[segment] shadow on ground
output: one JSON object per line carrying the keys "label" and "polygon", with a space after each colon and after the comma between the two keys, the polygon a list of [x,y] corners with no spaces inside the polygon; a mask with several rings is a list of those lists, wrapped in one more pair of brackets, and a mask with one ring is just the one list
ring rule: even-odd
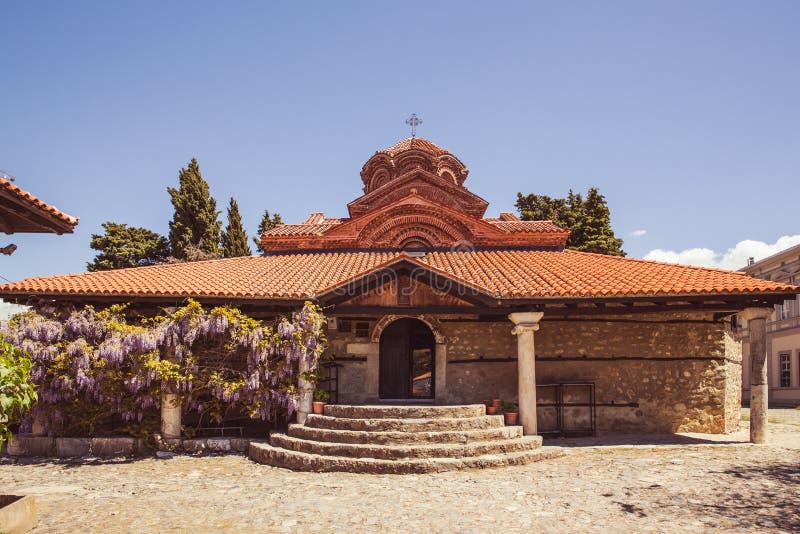
{"label": "shadow on ground", "polygon": [[579,437],[562,437],[544,438],[544,443],[549,446],[581,447],[615,446],[638,445],[680,445],[730,445],[734,444],[747,445],[748,441],[726,437],[719,437],[707,438],[677,434],[636,435],[632,434],[602,434],[597,436]]}
{"label": "shadow on ground", "polygon": [[144,460],[150,460],[158,458],[166,461],[175,456],[211,457],[228,455],[237,456],[243,456],[244,454],[240,452],[206,452],[202,454],[173,454],[167,453],[167,455],[159,458],[155,452],[151,454],[123,457],[81,457],[71,458],[49,457],[14,457],[4,456],[0,457],[0,465],[58,465],[68,469],[86,466],[118,465],[131,464]]}
{"label": "shadow on ground", "polygon": [[[704,502],[698,505],[689,500],[686,505],[687,511],[692,512],[699,516],[712,514],[737,521],[743,529],[774,529],[791,532],[800,531],[800,464],[793,462],[781,462],[763,466],[737,466],[714,474],[720,475],[720,492],[714,502]],[[726,484],[725,476],[747,480],[747,492],[728,492],[727,487],[741,487],[741,483]]]}

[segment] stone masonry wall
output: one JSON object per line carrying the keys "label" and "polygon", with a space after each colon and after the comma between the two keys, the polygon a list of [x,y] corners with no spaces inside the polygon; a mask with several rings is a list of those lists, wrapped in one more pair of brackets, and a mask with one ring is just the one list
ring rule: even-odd
{"label": "stone masonry wall", "polygon": [[732,432],[738,429],[741,418],[740,414],[742,403],[742,384],[743,374],[742,369],[743,361],[741,336],[740,332],[731,330],[729,321],[725,326],[726,373],[726,389],[725,402],[726,424],[725,432]]}
{"label": "stone masonry wall", "polygon": [[[583,318],[578,320],[542,321],[540,330],[535,333],[537,384],[587,381],[595,383],[599,430],[667,432],[683,431],[730,432],[738,428],[740,398],[735,393],[741,381],[741,353],[725,322],[713,321],[711,317],[682,314],[653,314],[608,318]],[[443,330],[448,342],[447,389],[446,402],[474,402],[493,397],[516,400],[516,339],[511,333],[511,322],[443,322]],[[545,388],[540,388],[539,398],[549,393]],[[540,410],[540,418],[547,417],[546,410]]]}
{"label": "stone masonry wall", "polygon": [[369,337],[357,337],[354,330],[349,332],[331,331],[327,333],[329,346],[327,353],[334,356],[337,363],[341,365],[338,370],[339,403],[361,404],[378,400],[373,395],[378,391],[375,383],[374,392],[368,387],[367,370],[367,358],[377,359],[379,347],[376,343],[370,343]]}
{"label": "stone masonry wall", "polygon": [[[535,335],[537,384],[586,381],[595,383],[597,407],[597,428],[601,431],[661,432],[692,431],[722,433],[738,429],[741,383],[741,346],[726,321],[714,321],[710,315],[673,313],[606,317],[584,317],[573,320],[549,320],[545,317]],[[447,343],[436,350],[446,350],[446,364],[437,367],[437,374],[443,370],[445,387],[436,387],[436,403],[476,403],[488,398],[517,399],[517,341],[510,321],[482,322],[466,319],[455,320],[440,316],[441,329]],[[354,332],[329,332],[330,351],[342,365],[339,371],[340,403],[363,403],[377,401],[378,345],[366,337],[356,337]],[[551,414],[544,408],[540,413],[540,426],[546,427]],[[545,388],[538,388],[540,403],[551,393]],[[577,410],[572,415],[579,424],[587,411]]]}

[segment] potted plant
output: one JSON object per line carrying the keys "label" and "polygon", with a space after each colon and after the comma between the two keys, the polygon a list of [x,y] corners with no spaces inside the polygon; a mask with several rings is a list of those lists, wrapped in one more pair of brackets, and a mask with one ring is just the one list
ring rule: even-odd
{"label": "potted plant", "polygon": [[498,408],[491,403],[486,406],[486,414],[489,415],[493,415],[497,414]]}
{"label": "potted plant", "polygon": [[518,406],[516,403],[503,401],[502,404],[503,411],[504,413],[505,425],[509,426],[516,425],[518,420]]}
{"label": "potted plant", "polygon": [[312,404],[314,414],[323,414],[325,405],[330,398],[330,394],[326,391],[321,389],[316,389],[314,393],[314,400]]}

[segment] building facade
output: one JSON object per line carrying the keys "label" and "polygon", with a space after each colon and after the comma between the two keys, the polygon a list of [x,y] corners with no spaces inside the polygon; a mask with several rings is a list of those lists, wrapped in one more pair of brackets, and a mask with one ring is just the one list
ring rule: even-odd
{"label": "building facade", "polygon": [[[230,303],[259,318],[298,308],[307,299],[320,303],[329,319],[329,351],[337,370],[336,394],[340,403],[465,404],[496,398],[517,402],[525,434],[590,426],[602,431],[655,432],[728,432],[738,429],[742,387],[741,334],[732,318],[740,312],[751,319],[751,332],[762,332],[764,311],[798,293],[798,287],[731,272],[571,251],[565,248],[569,232],[548,221],[522,221],[509,212],[486,218],[487,202],[464,187],[469,172],[461,159],[425,139],[409,138],[376,153],[361,167],[363,194],[348,204],[348,218],[312,213],[304,223],[279,225],[261,236],[265,255],[30,279],[0,287],[0,297],[21,301],[46,298],[72,304],[131,302],[136,307],[175,305],[190,297],[205,304]],[[310,409],[310,385],[301,383],[300,418]],[[756,409],[753,428],[761,428]],[[761,391],[760,375],[752,377]]]}
{"label": "building facade", "polygon": [[[767,337],[769,396],[770,406],[800,406],[800,296],[795,296],[775,305],[774,311],[767,322]],[[800,244],[756,262],[752,262],[741,271],[760,279],[795,285],[800,284]],[[743,399],[746,403],[750,396],[749,381],[750,370],[749,347],[749,333],[745,328],[743,338],[744,352],[745,356],[743,370]]]}

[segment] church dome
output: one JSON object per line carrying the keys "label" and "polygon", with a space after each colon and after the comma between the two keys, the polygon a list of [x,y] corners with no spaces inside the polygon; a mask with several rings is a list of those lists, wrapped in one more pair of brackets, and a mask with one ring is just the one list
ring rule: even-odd
{"label": "church dome", "polygon": [[406,174],[416,171],[421,171],[433,174],[449,182],[462,187],[469,171],[463,163],[449,151],[424,138],[413,137],[402,140],[388,148],[376,152],[364,165],[361,172],[361,177],[364,184],[364,193],[367,194]]}
{"label": "church dome", "polygon": [[427,139],[412,137],[400,141],[387,149],[380,151],[393,157],[402,152],[410,150],[417,150],[422,151],[434,156],[451,155],[450,152],[440,147]]}

